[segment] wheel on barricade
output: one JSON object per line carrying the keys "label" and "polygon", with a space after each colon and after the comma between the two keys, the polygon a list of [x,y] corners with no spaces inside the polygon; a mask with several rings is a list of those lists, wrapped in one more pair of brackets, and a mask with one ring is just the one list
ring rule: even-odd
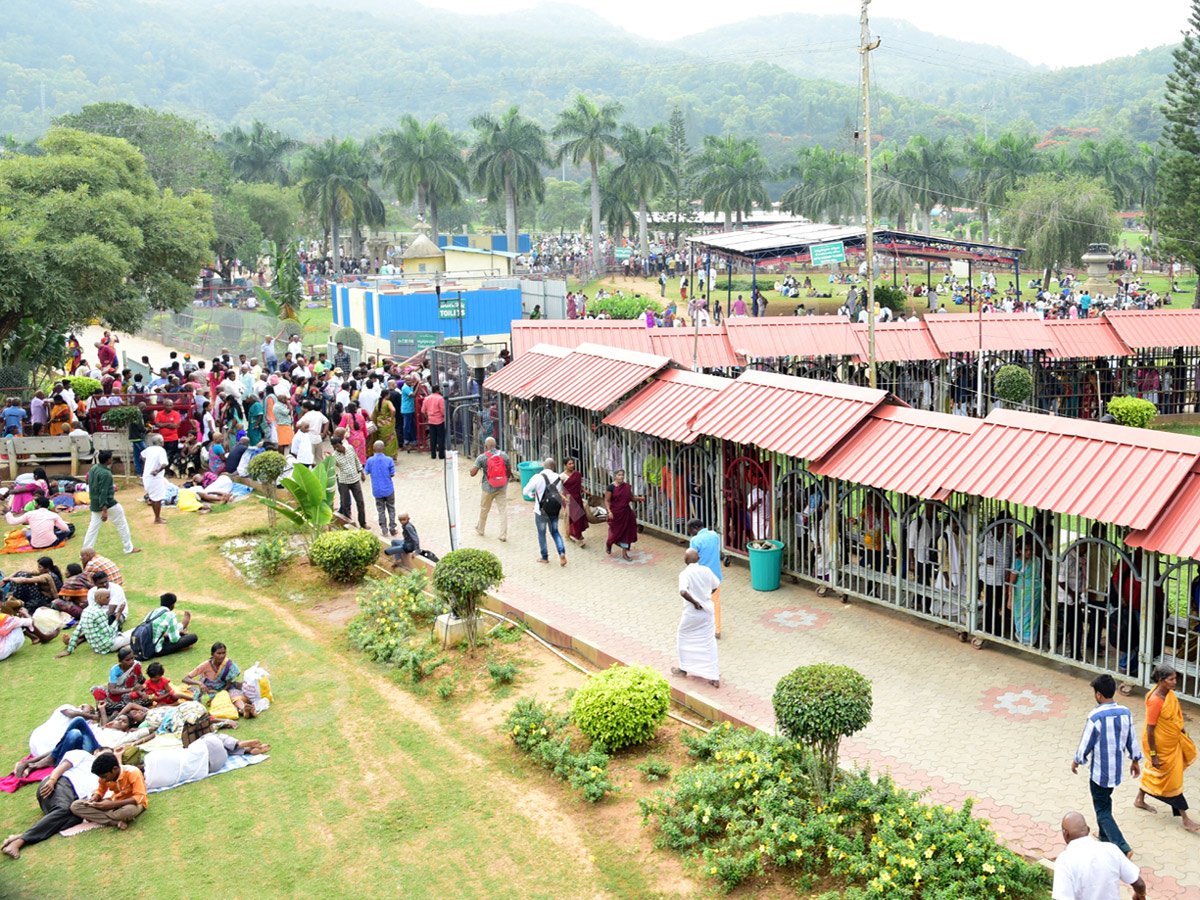
{"label": "wheel on barricade", "polygon": [[976,650],[981,650],[985,645],[985,641],[980,637],[975,637],[971,639],[971,646]]}

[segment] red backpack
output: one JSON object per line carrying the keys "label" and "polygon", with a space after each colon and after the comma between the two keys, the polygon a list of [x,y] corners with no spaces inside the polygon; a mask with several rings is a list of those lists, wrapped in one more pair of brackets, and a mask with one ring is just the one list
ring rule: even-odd
{"label": "red backpack", "polygon": [[504,458],[497,454],[491,453],[487,453],[487,467],[486,472],[489,485],[496,488],[504,487],[508,481],[508,477],[507,466]]}

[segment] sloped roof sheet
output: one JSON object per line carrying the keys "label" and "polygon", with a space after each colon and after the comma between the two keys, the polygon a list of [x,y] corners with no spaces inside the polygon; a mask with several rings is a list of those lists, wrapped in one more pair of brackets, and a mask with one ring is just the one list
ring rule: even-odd
{"label": "sloped roof sheet", "polygon": [[572,349],[539,343],[519,357],[485,379],[483,384],[486,389],[522,399],[529,399],[523,389],[543,373],[559,364],[561,360],[570,355]]}
{"label": "sloped roof sheet", "polygon": [[594,320],[573,321],[567,320],[521,320],[512,322],[511,329],[513,356],[517,357],[536,344],[545,343],[561,346],[575,347],[582,343],[592,343],[648,353],[653,352],[644,322],[637,320],[628,321]]}
{"label": "sloped roof sheet", "polygon": [[859,354],[859,345],[849,322],[839,317],[813,317],[754,319],[739,317],[727,318],[724,325],[734,354],[749,359],[796,357],[853,356]]}
{"label": "sloped roof sheet", "polygon": [[545,398],[595,411],[604,410],[671,362],[668,358],[619,348],[583,343],[554,366],[545,370],[522,389],[525,396]]}
{"label": "sloped roof sheet", "polygon": [[962,449],[942,480],[945,489],[1103,521],[1138,529],[1149,527],[1177,490],[1200,455],[1200,439],[1163,432],[1008,410],[994,410]]}
{"label": "sloped roof sheet", "polygon": [[970,438],[982,424],[980,420],[884,404],[875,408],[857,428],[826,456],[810,464],[810,472],[888,491],[895,491],[912,496],[932,499],[940,493],[942,477]]}
{"label": "sloped roof sheet", "polygon": [[1101,318],[1090,318],[1081,320],[1047,320],[1044,324],[1049,331],[1056,345],[1050,356],[1062,359],[1093,359],[1097,357],[1120,357],[1132,355],[1131,350],[1122,341],[1110,323]]}
{"label": "sloped roof sheet", "polygon": [[670,357],[677,364],[688,367],[692,366],[694,344],[697,351],[696,360],[699,366],[707,368],[720,367],[734,367],[744,364],[744,360],[740,362],[732,349],[724,328],[720,326],[699,327],[698,342],[694,328],[661,328],[647,329],[647,335],[653,353]]}
{"label": "sloped roof sheet", "polygon": [[1193,467],[1174,497],[1148,528],[1131,531],[1124,540],[1127,545],[1161,553],[1188,558],[1200,559],[1200,473]]}
{"label": "sloped roof sheet", "polygon": [[1053,337],[1037,313],[991,313],[986,314],[936,314],[925,316],[924,321],[939,349],[946,354],[978,352],[981,342],[984,351],[1051,350],[1056,346]]}
{"label": "sloped roof sheet", "polygon": [[[946,356],[938,347],[923,322],[893,322],[889,323],[876,323],[875,333],[876,347],[876,360],[880,362],[903,362],[942,359]],[[855,324],[851,326],[860,347],[859,359],[864,362],[869,361],[869,324]]]}
{"label": "sloped roof sheet", "polygon": [[1187,310],[1113,311],[1104,313],[1104,319],[1109,322],[1125,345],[1132,349],[1188,347],[1200,346],[1200,310]]}
{"label": "sloped roof sheet", "polygon": [[719,396],[718,400],[701,411],[692,425],[693,432],[740,443],[752,443],[764,449],[803,459],[817,459],[827,453],[886,398],[886,392],[853,386],[751,370],[746,372]]}
{"label": "sloped roof sheet", "polygon": [[648,385],[619,405],[616,410],[604,419],[604,424],[677,442],[688,442],[696,437],[690,425],[699,412],[717,399],[721,393],[735,384],[734,380],[678,369],[668,369],[656,375]]}

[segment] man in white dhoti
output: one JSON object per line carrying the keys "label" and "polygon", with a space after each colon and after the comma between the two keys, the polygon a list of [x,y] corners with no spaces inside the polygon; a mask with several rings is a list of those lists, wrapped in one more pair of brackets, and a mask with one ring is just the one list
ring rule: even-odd
{"label": "man in white dhoti", "polygon": [[149,502],[155,514],[154,524],[166,524],[166,520],[161,515],[162,503],[166,497],[168,482],[164,474],[169,464],[168,455],[164,447],[162,435],[152,434],[146,437],[147,447],[141,453],[143,464],[143,485]]}
{"label": "man in white dhoti", "polygon": [[720,582],[709,568],[699,564],[699,553],[690,547],[685,553],[685,567],[679,576],[679,591],[685,603],[677,634],[677,649],[680,665],[671,669],[672,674],[683,676],[690,674],[705,679],[714,687],[719,687],[719,672],[712,593],[720,587]]}

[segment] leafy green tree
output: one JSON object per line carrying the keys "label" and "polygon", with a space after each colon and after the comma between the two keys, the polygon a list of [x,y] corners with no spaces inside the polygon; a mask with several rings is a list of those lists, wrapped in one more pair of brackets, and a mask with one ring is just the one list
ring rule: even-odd
{"label": "leafy green tree", "polygon": [[[626,225],[632,225],[634,218],[632,204],[634,200],[631,185],[615,177],[614,169],[608,165],[600,169],[599,184],[601,220],[616,244],[623,240]],[[579,185],[579,195],[585,200],[591,199],[590,185],[586,182]]]}
{"label": "leafy green tree", "polygon": [[245,182],[274,184],[283,187],[291,184],[292,178],[287,162],[288,156],[299,149],[300,143],[277,130],[270,128],[265,122],[256,119],[247,131],[236,125],[221,136],[218,147],[227,160],[233,177]]}
{"label": "leafy green tree", "polygon": [[620,185],[626,195],[635,198],[638,206],[639,250],[643,257],[648,256],[648,214],[650,201],[666,187],[675,175],[671,163],[671,148],[667,142],[665,129],[659,124],[646,130],[627,125],[622,130],[621,138],[618,144],[618,152],[622,161],[611,174],[614,182]]}
{"label": "leafy green tree", "polygon": [[692,151],[688,140],[686,119],[680,107],[676,104],[672,108],[668,123],[666,140],[670,151],[671,178],[667,183],[657,205],[670,217],[673,245],[679,247],[682,233],[694,230],[697,217],[691,202],[695,193],[694,177],[692,171]]}
{"label": "leafy green tree", "polygon": [[704,138],[701,154],[694,161],[700,197],[705,209],[725,213],[727,229],[731,227],[731,217],[736,215],[737,225],[741,228],[743,215],[751,212],[754,205],[769,206],[770,200],[764,184],[772,176],[756,141],[731,135],[720,138],[710,135]]}
{"label": "leafy green tree", "polygon": [[1137,193],[1134,175],[1134,156],[1128,143],[1123,139],[1115,137],[1102,144],[1090,139],[1081,143],[1072,167],[1074,171],[1086,177],[1099,179],[1107,186],[1120,207],[1124,208],[1132,202]]}
{"label": "leafy green tree", "polygon": [[209,246],[214,236],[208,195],[198,191],[181,198],[170,191],[160,192],[147,171],[143,157],[125,140],[56,127],[39,143],[41,155],[0,157],[0,318],[0,342],[28,323],[42,333],[61,333],[95,319],[121,331],[137,331],[149,309],[178,311],[190,303],[193,285],[202,265],[210,260]]}
{"label": "leafy green tree", "polygon": [[481,115],[471,121],[478,135],[469,160],[476,186],[484,192],[489,202],[495,203],[503,199],[505,214],[505,226],[509,251],[515,253],[518,246],[517,203],[523,199],[543,200],[545,187],[540,168],[550,165],[544,128],[520,114],[518,107],[513,106],[499,119],[489,115]]}
{"label": "leafy green tree", "polygon": [[1032,263],[1043,267],[1043,284],[1049,284],[1050,271],[1055,265],[1077,262],[1089,245],[1096,242],[1112,243],[1118,228],[1113,197],[1102,181],[1077,175],[1058,176],[1047,173],[1026,180],[1018,190],[1009,195],[1003,221],[1004,227],[1014,243],[1025,248]]}
{"label": "leafy green tree", "polygon": [[229,200],[245,209],[248,217],[257,225],[265,239],[282,246],[295,235],[297,223],[301,214],[300,192],[294,187],[280,187],[274,184],[236,182],[229,187]]}
{"label": "leafy green tree", "polygon": [[931,209],[954,195],[959,188],[954,173],[957,163],[957,154],[947,138],[942,138],[932,141],[923,135],[918,135],[911,138],[906,146],[892,160],[889,171],[886,176],[908,189],[923,218],[922,225],[927,233],[931,227]]}
{"label": "leafy green tree", "polygon": [[542,230],[558,230],[561,234],[569,229],[573,231],[580,229],[588,213],[588,204],[580,199],[578,182],[562,181],[555,178],[545,178],[544,199],[538,210],[538,225]]}
{"label": "leafy green tree", "polygon": [[[1200,268],[1200,244],[1197,240],[1196,224],[1200,221],[1200,132],[1196,129],[1200,118],[1200,0],[1193,0],[1188,30],[1182,43],[1173,51],[1174,69],[1168,77],[1162,111],[1167,121],[1163,134],[1164,155],[1157,173],[1158,197],[1158,224],[1164,239],[1163,248],[1167,253],[1181,258]],[[1193,306],[1200,309],[1200,282],[1198,282]]]}
{"label": "leafy green tree", "polygon": [[351,252],[354,258],[359,258],[362,251],[363,227],[382,228],[386,221],[386,210],[382,199],[371,183],[381,173],[378,160],[368,146],[352,140],[346,158],[347,173],[358,186],[350,217]]}
{"label": "leafy green tree", "polygon": [[600,240],[601,206],[599,167],[604,163],[608,148],[618,143],[618,118],[624,110],[622,103],[608,103],[598,106],[582,94],[578,94],[571,105],[561,111],[552,132],[554,139],[566,139],[556,152],[555,163],[560,164],[567,158],[577,167],[587,162],[590,169],[592,220],[592,243],[593,263],[599,272],[602,262]]}
{"label": "leafy green tree", "polygon": [[864,203],[863,190],[863,164],[861,159],[834,149],[826,150],[818,146],[797,151],[795,160],[785,167],[782,174],[785,179],[795,179],[796,183],[786,190],[780,199],[781,207],[784,211],[807,216],[815,220],[825,219],[837,223],[860,213]]}
{"label": "leafy green tree", "polygon": [[462,202],[462,188],[470,179],[459,138],[438,122],[432,120],[423,127],[411,114],[401,118],[400,127],[386,132],[379,139],[383,182],[394,189],[400,202],[404,204],[416,202],[419,216],[424,217],[428,203],[432,236],[436,240],[439,230],[438,208],[440,203],[453,204]]}

